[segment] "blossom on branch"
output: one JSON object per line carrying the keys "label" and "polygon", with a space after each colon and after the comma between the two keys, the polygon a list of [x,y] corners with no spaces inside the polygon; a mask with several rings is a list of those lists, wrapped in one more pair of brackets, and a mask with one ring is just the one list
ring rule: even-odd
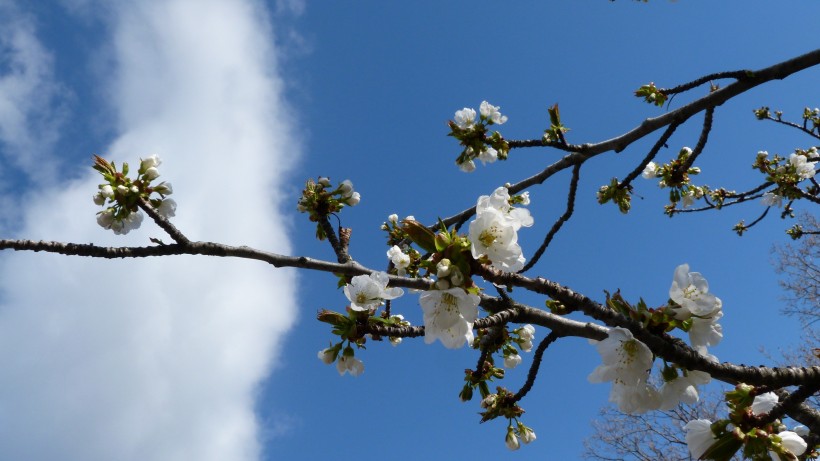
{"label": "blossom on branch", "polygon": [[688,422],[683,428],[686,433],[685,439],[691,455],[695,459],[699,459],[717,440],[711,428],[711,421],[704,419],[699,419]]}
{"label": "blossom on branch", "polygon": [[522,227],[529,227],[533,225],[534,221],[527,209],[519,207],[515,208],[510,205],[510,196],[506,187],[498,187],[492,195],[479,197],[476,207],[476,219],[469,224],[469,236],[471,243],[471,253],[476,260],[486,257],[494,268],[507,272],[514,272],[523,268],[525,260],[518,242],[517,231]]}
{"label": "blossom on branch", "polygon": [[419,302],[422,308],[425,330],[425,343],[429,344],[439,339],[445,347],[453,349],[460,348],[466,343],[473,341],[473,324],[478,316],[478,305],[480,300],[479,296],[468,292],[461,288],[456,287],[445,290],[432,290],[424,292],[420,296]]}
{"label": "blossom on branch", "polygon": [[676,303],[679,307],[674,309],[676,318],[683,320],[695,316],[704,318],[714,314],[719,311],[722,305],[721,300],[709,292],[708,282],[699,272],[689,272],[689,264],[682,264],[676,268],[673,279],[669,292],[670,299]]}
{"label": "blossom on branch", "polygon": [[354,311],[364,311],[369,309],[378,307],[385,300],[395,299],[403,294],[403,289],[395,287],[387,289],[389,278],[385,272],[375,272],[368,275],[362,275],[353,277],[350,283],[344,287],[344,291],[345,295],[351,303],[349,308]]}
{"label": "blossom on branch", "polygon": [[619,410],[625,413],[637,414],[658,408],[661,403],[660,393],[647,381],[654,359],[652,352],[646,345],[634,338],[629,330],[620,327],[610,328],[607,338],[601,341],[589,341],[594,344],[602,358],[602,363],[589,375],[588,380],[593,383],[598,383],[611,381],[613,383],[610,395],[610,401],[617,403]]}

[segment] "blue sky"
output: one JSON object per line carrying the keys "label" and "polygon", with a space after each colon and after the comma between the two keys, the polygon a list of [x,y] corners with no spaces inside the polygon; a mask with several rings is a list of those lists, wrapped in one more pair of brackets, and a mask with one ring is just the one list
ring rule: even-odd
{"label": "blue sky", "polygon": [[[391,212],[429,222],[464,209],[505,182],[517,182],[557,159],[561,153],[544,149],[513,151],[509,159],[464,175],[453,164],[459,151],[445,125],[455,110],[489,100],[510,117],[501,131],[509,139],[535,138],[543,132],[548,106],[559,102],[571,143],[595,142],[619,135],[662,110],[640,103],[631,93],[649,80],[668,87],[716,71],[763,67],[810,50],[820,6],[807,2],[681,2],[520,2],[500,8],[498,2],[333,2],[175,1],[107,2],[72,0],[35,3],[0,0],[0,229],[8,236],[116,244],[144,244],[160,231],[148,225],[120,239],[96,226],[91,199],[97,183],[89,167],[92,152],[130,163],[155,152],[163,158],[162,177],[173,183],[179,208],[175,221],[191,238],[247,245],[278,252],[333,260],[330,248],[311,239],[312,225],[294,210],[304,179],[321,175],[352,180],[363,202],[341,214],[342,224],[353,228],[352,255],[363,264],[379,269],[387,263],[380,225]],[[586,382],[599,357],[585,340],[569,339],[550,347],[535,387],[524,402],[524,422],[536,430],[538,442],[512,454],[503,445],[503,422],[478,423],[478,402],[458,402],[464,369],[475,366],[476,353],[406,340],[397,348],[373,342],[361,354],[367,370],[359,378],[341,377],[315,357],[333,339],[327,327],[313,320],[318,308],[342,310],[346,301],[331,275],[275,270],[259,264],[192,257],[141,261],[91,261],[36,254],[3,254],[0,259],[0,358],[10,375],[0,386],[0,452],[8,459],[195,459],[391,459],[446,458],[577,459],[598,409],[606,403],[609,387]],[[661,213],[665,194],[647,180],[635,183],[639,195],[629,216],[595,202],[595,191],[613,176],[625,177],[655,140],[651,137],[619,154],[604,154],[583,168],[577,212],[533,271],[600,300],[605,289],[656,305],[665,301],[675,266],[685,262],[705,275],[724,306],[724,341],[712,351],[722,360],[767,364],[759,349],[795,345],[798,323],[779,314],[781,292],[769,261],[771,243],[784,242],[787,224],[774,217],[740,239],[729,230],[740,219],[753,220],[763,208],[753,204],[717,213],[668,218]],[[805,105],[816,105],[816,69],[755,90],[719,107],[698,182],[741,190],[758,179],[749,167],[757,150],[786,154],[811,142],[799,134],[754,120],[751,110],[765,104],[797,117]],[[564,207],[569,176],[564,172],[531,192],[535,226],[520,233],[525,255],[532,252]],[[696,142],[699,127],[692,123],[676,132],[661,160]],[[393,306],[415,324],[422,322],[416,299],[408,294]],[[509,372],[504,385],[516,390],[525,378],[528,355],[523,366]],[[522,296],[521,300],[540,307],[544,299]],[[690,95],[672,101],[679,108]]]}

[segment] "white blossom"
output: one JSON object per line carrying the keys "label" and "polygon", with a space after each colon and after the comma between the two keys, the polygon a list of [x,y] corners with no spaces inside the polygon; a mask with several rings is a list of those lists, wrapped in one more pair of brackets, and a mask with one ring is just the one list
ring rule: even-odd
{"label": "white blossom", "polygon": [[176,202],[172,199],[164,199],[157,208],[157,212],[163,217],[167,218],[175,216],[175,213],[177,206]]}
{"label": "white blossom", "polygon": [[482,165],[486,165],[486,164],[495,162],[498,158],[498,154],[497,150],[491,147],[487,147],[482,150],[478,156],[478,158],[482,163]]}
{"label": "white blossom", "polygon": [[109,184],[105,184],[107,185],[103,185],[100,189],[100,193],[106,198],[113,198],[114,196],[114,191],[111,185]]}
{"label": "white blossom", "polygon": [[796,173],[800,179],[808,179],[815,176],[815,168],[817,161],[809,162],[806,156],[800,154],[792,153],[789,158],[789,162],[795,169]]}
{"label": "white blossom", "polygon": [[398,222],[398,215],[394,213],[388,216],[388,221],[394,224],[397,224]]}
{"label": "white blossom", "polygon": [[522,361],[521,355],[516,354],[512,354],[504,356],[504,367],[512,369],[519,365]]}
{"label": "white blossom", "polygon": [[697,389],[698,385],[706,384],[711,381],[711,376],[707,373],[699,371],[687,371],[685,374],[665,383],[660,390],[661,396],[661,404],[659,409],[664,410],[669,410],[675,407],[680,403],[684,403],[690,406],[699,401],[699,395]]}
{"label": "white blossom", "polygon": [[404,276],[406,273],[406,268],[410,265],[411,261],[410,256],[404,253],[398,245],[393,245],[387,252],[387,256],[391,261],[396,268],[399,276]]}
{"label": "white blossom", "polygon": [[155,179],[160,176],[160,175],[156,167],[151,167],[146,170],[145,171],[144,175],[146,179],[150,181],[151,180]]}
{"label": "white blossom", "polygon": [[646,179],[651,179],[657,177],[658,165],[654,162],[649,162],[644,169],[642,173],[642,177]]}
{"label": "white blossom", "polygon": [[334,362],[335,358],[334,351],[330,348],[326,348],[318,352],[318,357],[324,364],[328,365]]}
{"label": "white blossom", "polygon": [[518,433],[520,438],[523,443],[528,444],[532,442],[537,439],[535,432],[530,428],[518,422]]}
{"label": "white blossom", "polygon": [[467,160],[469,161],[463,162],[458,164],[459,169],[464,172],[468,172],[466,173],[472,172],[476,169],[476,165],[475,164],[472,160]]}
{"label": "white blossom", "polygon": [[106,229],[110,228],[114,221],[114,208],[109,208],[97,214],[97,223],[102,227]]}
{"label": "white blossom", "polygon": [[630,385],[646,381],[653,362],[653,356],[651,351],[645,344],[634,338],[631,332],[624,328],[616,327],[610,329],[606,339],[599,341],[592,341],[602,358],[602,363],[588,377],[590,382],[597,383],[610,381]]}
{"label": "white blossom", "polygon": [[364,366],[363,362],[359,359],[352,356],[347,356],[343,355],[338,358],[337,363],[337,370],[341,376],[347,373],[355,377],[359,376],[364,370]]}
{"label": "white blossom", "polygon": [[695,459],[699,459],[717,440],[711,428],[711,421],[704,419],[690,421],[682,428],[686,431],[685,439],[691,455]]}
{"label": "white blossom", "polygon": [[701,317],[707,317],[711,315],[721,308],[722,304],[720,299],[709,293],[708,281],[698,272],[689,272],[689,264],[682,264],[676,268],[673,279],[672,285],[669,292],[669,297],[681,307],[675,310],[676,317],[680,319],[687,319],[693,315]]}
{"label": "white blossom", "polygon": [[716,322],[723,316],[723,312],[719,310],[707,318],[692,317],[692,325],[689,331],[690,343],[693,346],[715,346],[720,342],[723,336],[722,326]]}
{"label": "white blossom", "polygon": [[171,183],[165,182],[163,182],[153,187],[153,190],[158,193],[162,195],[171,195],[173,192],[173,188]]}
{"label": "white blossom", "polygon": [[520,447],[519,441],[512,428],[512,425],[508,429],[505,440],[505,443],[508,449],[512,451],[518,450]]}
{"label": "white blossom", "polygon": [[97,205],[101,206],[105,204],[106,198],[102,193],[100,190],[98,193],[93,196],[93,202]]}
{"label": "white blossom", "polygon": [[480,213],[475,220],[470,223],[469,230],[469,236],[471,243],[471,252],[474,258],[478,259],[482,256],[486,256],[490,261],[493,268],[507,272],[514,272],[523,268],[525,260],[520,247],[517,242],[517,233],[514,223],[505,217],[503,213],[493,208],[489,208]]}
{"label": "white blossom", "polygon": [[464,108],[455,112],[455,116],[454,120],[457,126],[462,129],[466,129],[471,128],[474,124],[476,115],[476,111],[471,108]]}
{"label": "white blossom", "polygon": [[402,288],[387,288],[389,278],[387,274],[383,272],[375,272],[368,275],[361,275],[353,277],[350,283],[344,287],[344,292],[346,296],[351,303],[350,308],[355,311],[363,311],[372,308],[376,308],[385,300],[397,298],[403,294]]}
{"label": "white blossom", "polygon": [[766,192],[761,199],[761,203],[766,206],[771,206],[782,207],[783,197],[775,193],[771,192]]}
{"label": "white blossom", "polygon": [[149,169],[149,168],[153,168],[157,167],[162,163],[160,157],[155,154],[141,160],[140,170],[145,171]]}
{"label": "white blossom", "polygon": [[[796,456],[800,456],[805,452],[808,446],[804,439],[799,435],[792,431],[783,431],[777,434],[781,441],[781,446]],[[782,461],[779,455],[771,451],[769,453],[773,461]]]}
{"label": "white blossom", "polygon": [[646,382],[641,382],[629,385],[618,382],[613,382],[609,398],[609,401],[615,403],[620,411],[627,414],[641,414],[658,409],[661,404],[661,395],[652,385]]}
{"label": "white blossom", "polygon": [[778,395],[773,392],[768,392],[755,396],[755,397],[751,406],[752,413],[757,416],[770,412],[779,401]]}
{"label": "white blossom", "polygon": [[507,121],[507,117],[502,115],[499,111],[500,107],[491,105],[487,101],[483,101],[480,106],[480,113],[482,117],[490,121],[494,124],[502,124]]}
{"label": "white blossom", "polygon": [[479,296],[467,292],[461,288],[456,287],[445,290],[432,290],[421,293],[419,301],[422,309],[425,329],[425,343],[429,344],[439,339],[445,347],[453,349],[462,347],[465,343],[473,341],[473,324],[478,316],[478,304],[480,300]]}

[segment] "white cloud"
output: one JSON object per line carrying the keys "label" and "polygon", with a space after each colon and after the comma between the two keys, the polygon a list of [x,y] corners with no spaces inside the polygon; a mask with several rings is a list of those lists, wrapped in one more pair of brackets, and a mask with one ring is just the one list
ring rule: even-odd
{"label": "white cloud", "polygon": [[[156,258],[137,261],[88,260],[41,254],[2,254],[0,258],[0,358],[4,371],[0,386],[0,458],[35,460],[257,460],[260,434],[253,408],[254,391],[276,360],[280,340],[295,319],[295,274],[256,262],[197,257]],[[173,183],[178,207],[175,223],[191,238],[254,246],[286,254],[291,249],[279,206],[291,207],[292,197],[282,197],[284,175],[300,149],[291,132],[289,111],[283,101],[267,15],[256,2],[204,0],[121,2],[111,15],[113,74],[105,75],[121,134],[106,155],[119,163],[155,153],[163,157],[162,178]],[[99,180],[89,175],[84,180],[55,189],[44,189],[28,197],[21,237],[147,245],[149,236],[167,238],[148,221],[124,238],[117,238],[96,226],[91,197]]]}

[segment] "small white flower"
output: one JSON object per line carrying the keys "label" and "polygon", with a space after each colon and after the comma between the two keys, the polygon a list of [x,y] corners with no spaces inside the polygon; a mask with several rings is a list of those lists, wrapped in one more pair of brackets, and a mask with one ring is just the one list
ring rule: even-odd
{"label": "small white flower", "polygon": [[458,164],[458,166],[461,171],[469,173],[474,171],[476,168],[474,161],[470,160]]}
{"label": "small white flower", "polygon": [[344,287],[344,292],[346,296],[351,303],[350,308],[355,311],[362,311],[377,307],[385,300],[397,298],[403,294],[402,288],[387,288],[389,278],[387,274],[383,272],[375,272],[368,275],[361,275],[353,277],[350,283]]}
{"label": "small white flower", "polygon": [[163,182],[153,187],[153,190],[158,193],[162,195],[171,195],[173,192],[173,188],[171,184],[167,182]]}
{"label": "small white flower", "polygon": [[502,124],[507,121],[507,117],[502,115],[499,111],[500,107],[491,105],[487,101],[483,101],[480,106],[480,113],[482,117],[490,121],[494,124]]}
{"label": "small white flower", "polygon": [[783,197],[779,195],[772,192],[766,192],[761,199],[761,203],[766,206],[772,206],[781,207],[782,205]]}
{"label": "small white flower", "polygon": [[518,450],[520,447],[519,441],[513,430],[511,425],[508,429],[505,440],[505,443],[508,449],[512,451]]}
{"label": "small white flower", "polygon": [[628,414],[641,414],[658,409],[661,404],[661,395],[652,385],[646,382],[630,385],[623,384],[619,382],[613,382],[609,398],[609,401],[617,405],[620,412]]}
{"label": "small white flower", "polygon": [[669,292],[669,297],[682,308],[674,310],[677,318],[684,320],[692,316],[708,317],[721,308],[722,304],[720,299],[709,293],[708,281],[698,272],[689,272],[689,268],[688,264],[682,264],[676,268],[673,279],[673,282]]}
{"label": "small white flower", "polygon": [[398,215],[396,214],[392,214],[388,216],[388,221],[394,224],[397,224],[398,222]]}
{"label": "small white flower", "polygon": [[511,354],[504,357],[504,367],[512,369],[518,366],[522,361],[521,355],[516,354]]}
{"label": "small white flower", "polygon": [[106,229],[110,229],[114,221],[114,208],[109,208],[97,214],[97,223],[102,227]]}
{"label": "small white flower", "polygon": [[525,260],[520,247],[517,242],[517,235],[514,222],[507,219],[503,213],[493,208],[489,208],[480,213],[475,220],[470,223],[469,230],[469,236],[471,243],[471,252],[474,258],[478,259],[482,256],[486,256],[494,268],[507,272],[514,272],[523,268]]}
{"label": "small white flower", "polygon": [[808,179],[814,177],[815,173],[815,167],[817,163],[816,161],[812,162],[807,161],[807,157],[800,154],[792,153],[789,158],[789,162],[795,169],[796,173],[800,179]]}
{"label": "small white flower", "polygon": [[494,163],[498,159],[498,155],[497,150],[491,147],[488,147],[482,150],[478,156],[478,158],[482,163],[483,166],[489,163]]}
{"label": "small white flower", "polygon": [[358,204],[360,201],[361,197],[359,192],[353,192],[350,197],[349,197],[344,200],[346,204],[350,206],[354,206]]}
{"label": "small white flower", "polygon": [[527,191],[520,194],[521,200],[521,204],[525,206],[529,205],[530,203],[530,198],[529,191]]}
{"label": "small white flower", "polygon": [[114,196],[114,191],[111,185],[109,184],[105,184],[107,185],[103,185],[100,189],[100,193],[106,198],[113,198]]}
{"label": "small white flower", "polygon": [[348,178],[340,184],[338,188],[341,193],[343,198],[348,198],[352,196],[354,191],[352,183]]}
{"label": "small white flower", "polygon": [[394,244],[387,252],[387,256],[391,261],[396,268],[399,276],[402,276],[406,274],[406,268],[410,265],[411,261],[410,256],[404,253],[401,248]]}
{"label": "small white flower", "polygon": [[778,395],[773,392],[768,392],[755,396],[755,397],[751,406],[752,413],[757,416],[770,412],[779,401]]}
{"label": "small white flower", "polygon": [[151,180],[155,179],[161,175],[159,173],[156,167],[151,167],[146,170],[145,171],[144,175],[146,179],[150,181]]}
{"label": "small white flower", "polygon": [[157,212],[163,217],[167,218],[175,216],[175,213],[177,206],[176,202],[172,199],[164,199],[160,204],[158,208],[157,207]]}
{"label": "small white flower", "polygon": [[118,192],[123,195],[127,195],[129,191],[129,190],[126,186],[122,185],[118,185],[116,189],[117,191]]}
{"label": "small white flower", "polygon": [[162,163],[160,158],[158,155],[154,154],[145,159],[141,160],[140,170],[145,171],[150,168],[154,168],[158,166]]}
{"label": "small white flower", "polygon": [[520,439],[523,443],[528,444],[536,440],[536,434],[531,428],[527,427],[520,423],[518,423],[518,431]]}
{"label": "small white flower", "polygon": [[616,381],[631,384],[645,381],[653,364],[653,356],[651,351],[645,344],[634,338],[631,332],[624,328],[616,327],[610,329],[606,339],[599,341],[589,341],[595,344],[597,350],[601,356],[603,363],[596,368],[589,377],[589,381],[594,383],[610,381]]}
{"label": "small white flower", "polygon": [[466,129],[471,128],[474,124],[475,119],[476,115],[476,111],[471,108],[462,108],[464,109],[455,112],[455,116],[454,120],[457,126],[462,129]]}
{"label": "small white flower", "polygon": [[363,373],[364,369],[364,365],[361,360],[352,356],[347,356],[343,355],[338,358],[337,363],[337,370],[341,376],[347,373],[355,377],[356,377]]}
{"label": "small white flower", "polygon": [[425,343],[429,344],[439,339],[445,347],[453,349],[462,347],[465,343],[473,341],[473,323],[477,319],[478,313],[479,296],[467,292],[463,289],[457,287],[444,290],[432,290],[424,292],[420,296],[419,302],[422,308],[425,328]]}
{"label": "small white flower", "polygon": [[328,365],[334,362],[335,358],[334,351],[330,348],[326,348],[318,352],[318,357],[324,364]]}
{"label": "small white flower", "polygon": [[97,205],[101,206],[105,204],[106,198],[102,193],[101,191],[99,192],[93,196],[93,202]]}
{"label": "small white flower", "polygon": [[532,341],[534,338],[535,328],[531,324],[527,324],[513,331],[518,333],[520,339],[524,341]]}
{"label": "small white flower", "polygon": [[[796,433],[791,431],[783,431],[777,434],[781,439],[782,446],[794,455],[799,456],[805,452],[808,446],[804,439]],[[773,460],[780,461],[781,458],[775,453],[770,452]]]}
{"label": "small white flower", "polygon": [[644,169],[642,173],[642,177],[646,179],[651,179],[657,177],[658,165],[654,162],[649,162]]}
{"label": "small white flower", "polygon": [[697,390],[697,386],[709,383],[712,377],[707,373],[699,371],[687,371],[685,375],[664,383],[660,391],[662,400],[660,407],[661,410],[669,410],[675,407],[680,403],[684,403],[691,406],[699,400],[699,395]]}
{"label": "small white flower", "polygon": [[704,419],[699,419],[688,422],[683,428],[686,432],[685,439],[691,455],[695,459],[699,459],[717,440],[714,435],[711,428],[711,421]]}
{"label": "small white flower", "polygon": [[707,318],[692,317],[692,325],[689,331],[690,343],[693,347],[702,346],[715,346],[720,342],[723,336],[722,331],[722,326],[716,322],[723,316],[723,312],[719,310]]}

